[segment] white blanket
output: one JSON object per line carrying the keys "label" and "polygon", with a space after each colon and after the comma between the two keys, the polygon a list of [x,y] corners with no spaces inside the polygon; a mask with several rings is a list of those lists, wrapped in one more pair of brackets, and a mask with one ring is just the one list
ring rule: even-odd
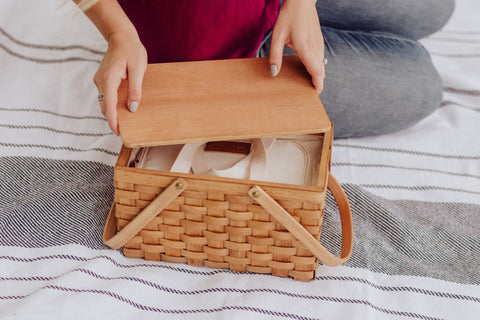
{"label": "white blanket", "polygon": [[[110,250],[102,244],[101,235],[107,212],[113,200],[112,174],[121,139],[112,135],[97,105],[97,92],[91,80],[106,49],[106,43],[90,22],[69,3],[60,8],[58,0],[2,0],[0,4],[0,319],[341,319],[477,319],[480,308],[480,135],[480,4],[477,0],[458,0],[453,18],[443,30],[423,40],[444,80],[444,100],[439,110],[409,130],[376,137],[336,140],[333,149],[332,171],[343,185],[351,202],[354,220],[355,239],[354,254],[344,266],[333,268],[320,266],[315,281],[305,283],[271,276],[125,258],[120,251]],[[328,196],[321,241],[338,252],[339,221],[332,198]]]}

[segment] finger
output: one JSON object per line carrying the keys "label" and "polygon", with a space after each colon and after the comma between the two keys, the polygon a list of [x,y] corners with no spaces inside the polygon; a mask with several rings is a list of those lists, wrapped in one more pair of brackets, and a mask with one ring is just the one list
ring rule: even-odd
{"label": "finger", "polygon": [[101,84],[101,75],[100,75],[102,71],[100,67],[95,74],[93,78],[93,81],[97,89],[98,94],[97,99],[102,113],[105,117],[105,110],[103,100],[103,98],[100,99],[100,95],[103,95],[103,90]]}
{"label": "finger", "polygon": [[283,54],[285,43],[285,37],[281,35],[281,32],[275,32],[272,34],[271,49],[270,47],[269,60],[272,78],[278,75],[281,69]]}
{"label": "finger", "polygon": [[312,76],[312,81],[313,85],[315,88],[317,94],[319,95],[323,92],[324,86],[324,77]]}
{"label": "finger", "polygon": [[101,87],[102,86],[104,98],[103,104],[104,108],[104,113],[109,123],[109,125],[113,133],[118,136],[119,132],[117,114],[118,89],[122,78],[120,74],[110,73],[105,73]]}
{"label": "finger", "polygon": [[312,79],[312,83],[316,90],[317,94],[319,94],[323,91],[325,75],[325,69],[323,57],[322,52],[316,54],[317,50],[310,50],[307,52],[299,51],[297,53],[311,77]]}
{"label": "finger", "polygon": [[136,112],[138,108],[141,99],[142,89],[142,84],[145,71],[145,64],[141,64],[129,69],[128,72],[128,94],[127,105],[130,112]]}

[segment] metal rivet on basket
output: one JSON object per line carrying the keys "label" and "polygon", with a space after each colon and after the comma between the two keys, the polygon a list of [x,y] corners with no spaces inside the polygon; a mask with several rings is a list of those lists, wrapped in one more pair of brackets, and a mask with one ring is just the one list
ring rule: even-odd
{"label": "metal rivet on basket", "polygon": [[259,198],[260,196],[260,192],[256,191],[254,191],[253,193],[252,191],[252,196],[255,198]]}
{"label": "metal rivet on basket", "polygon": [[179,182],[177,183],[176,183],[175,187],[178,189],[182,189],[183,188],[183,184]]}

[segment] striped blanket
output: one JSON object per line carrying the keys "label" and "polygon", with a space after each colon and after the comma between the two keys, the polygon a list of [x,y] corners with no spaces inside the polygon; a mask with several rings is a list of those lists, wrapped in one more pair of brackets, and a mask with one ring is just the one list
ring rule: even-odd
{"label": "striped blanket", "polygon": [[[444,80],[444,100],[439,110],[410,129],[384,136],[336,140],[333,148],[332,171],[343,184],[352,205],[355,235],[354,253],[350,261],[339,267],[319,266],[316,280],[306,283],[271,276],[125,258],[120,251],[110,250],[102,243],[101,236],[107,213],[113,200],[113,166],[122,141],[112,135],[95,99],[97,92],[91,80],[106,48],[105,42],[90,22],[69,3],[59,8],[59,0],[2,0],[0,4],[0,319],[353,319],[478,319],[480,308],[480,28],[480,2],[476,0],[458,0],[453,18],[443,30],[423,40]],[[328,195],[321,239],[328,248],[339,251],[339,220],[333,198]]]}

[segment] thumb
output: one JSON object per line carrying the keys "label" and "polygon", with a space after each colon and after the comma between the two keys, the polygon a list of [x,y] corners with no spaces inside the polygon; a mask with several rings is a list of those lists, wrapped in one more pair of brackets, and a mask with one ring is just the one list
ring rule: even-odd
{"label": "thumb", "polygon": [[283,54],[284,47],[285,43],[284,39],[280,37],[274,32],[272,36],[271,46],[269,56],[269,60],[271,71],[271,73],[272,77],[276,77],[279,73],[281,69]]}

